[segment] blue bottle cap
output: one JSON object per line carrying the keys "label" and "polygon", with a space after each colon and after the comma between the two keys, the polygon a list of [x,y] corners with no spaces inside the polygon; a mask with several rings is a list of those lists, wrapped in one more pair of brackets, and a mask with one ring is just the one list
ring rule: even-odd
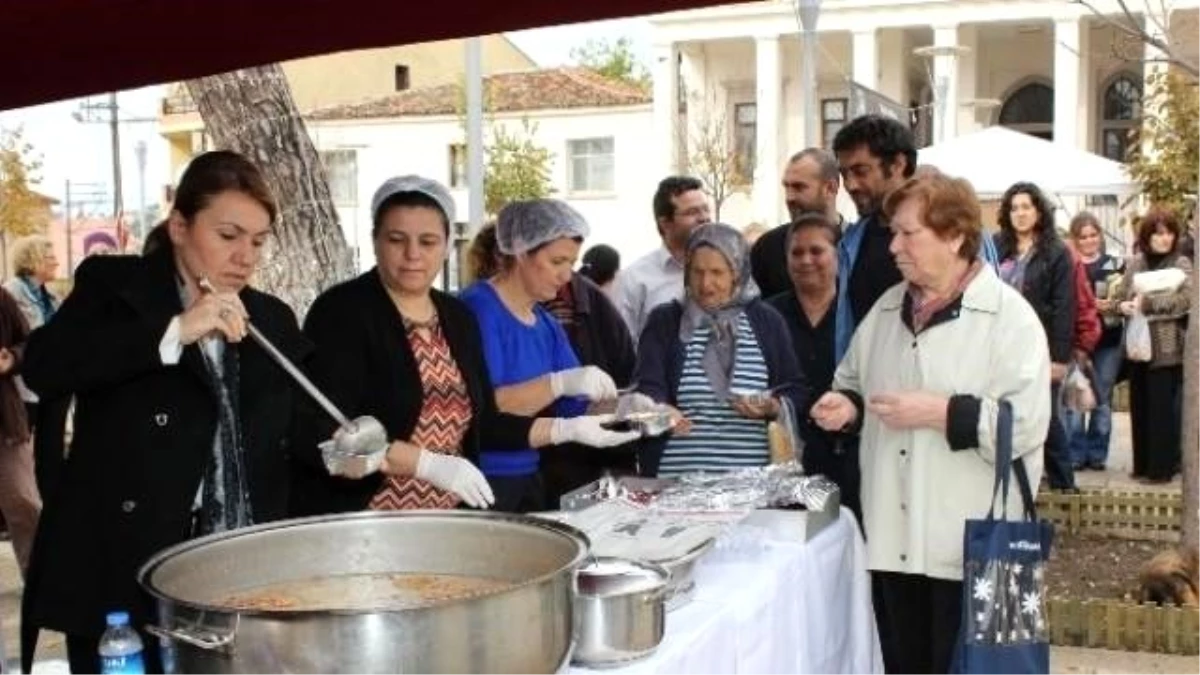
{"label": "blue bottle cap", "polygon": [[115,612],[111,612],[106,615],[106,624],[111,627],[126,626],[129,624],[129,616],[127,612],[123,611],[117,611]]}

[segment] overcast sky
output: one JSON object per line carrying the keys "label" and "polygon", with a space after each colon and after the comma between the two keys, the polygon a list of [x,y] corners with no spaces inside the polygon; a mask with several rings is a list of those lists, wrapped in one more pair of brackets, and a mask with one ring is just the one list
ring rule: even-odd
{"label": "overcast sky", "polygon": [[[112,180],[111,144],[107,123],[81,123],[72,117],[88,99],[76,99],[33,107],[0,112],[0,128],[23,127],[25,139],[34,146],[43,163],[42,181],[37,190],[64,200],[67,180],[72,183],[74,193],[103,191],[110,192]],[[155,204],[160,187],[170,181],[166,146],[153,122],[138,122],[139,119],[154,118],[161,95],[159,86],[119,92],[118,99],[122,118],[130,121],[120,126],[124,204],[131,211],[140,206],[138,165],[135,150],[138,141],[146,142],[147,156],[145,179],[147,204]],[[626,35],[633,40],[635,51],[644,63],[648,63],[650,32],[647,22],[641,19],[622,19],[529,30],[510,33],[510,38],[538,64],[546,67],[570,63],[570,50],[592,38],[615,40]],[[91,98],[92,103],[107,103],[105,95]],[[106,118],[107,110],[95,113]]]}

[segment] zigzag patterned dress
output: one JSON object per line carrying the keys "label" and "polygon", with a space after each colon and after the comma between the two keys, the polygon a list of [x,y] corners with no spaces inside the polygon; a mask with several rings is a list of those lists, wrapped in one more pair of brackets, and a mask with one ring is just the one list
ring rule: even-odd
{"label": "zigzag patterned dress", "polygon": [[[457,455],[472,418],[471,405],[465,382],[441,329],[438,318],[435,314],[429,321],[419,323],[404,319],[407,336],[418,366],[423,392],[423,401],[417,424],[409,442],[433,452]],[[369,504],[371,510],[425,509],[452,509],[460,502],[456,496],[419,479],[393,476],[388,478]]]}

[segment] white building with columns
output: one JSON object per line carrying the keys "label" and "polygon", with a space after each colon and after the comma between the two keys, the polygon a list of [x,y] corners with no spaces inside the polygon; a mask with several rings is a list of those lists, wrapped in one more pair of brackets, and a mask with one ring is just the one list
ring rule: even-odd
{"label": "white building with columns", "polygon": [[[997,123],[1115,159],[1124,159],[1129,129],[1138,126],[1140,96],[1148,73],[1163,66],[1156,51],[1128,38],[1113,22],[1127,20],[1116,0],[1095,0],[1089,3],[1112,20],[1068,0],[825,0],[820,3],[815,51],[817,138],[806,143],[799,4],[810,0],[767,0],[653,16],[654,133],[656,156],[662,175],[686,169],[689,151],[683,148],[698,115],[718,115],[728,129],[731,147],[753,171],[740,193],[725,203],[722,219],[739,226],[755,220],[774,225],[786,217],[779,177],[787,157],[808,145],[829,146],[837,129],[851,117],[851,82],[867,87],[911,110],[910,118],[922,146]],[[1171,46],[1187,57],[1197,58],[1199,0],[1127,1],[1133,19],[1159,35],[1165,26]]]}

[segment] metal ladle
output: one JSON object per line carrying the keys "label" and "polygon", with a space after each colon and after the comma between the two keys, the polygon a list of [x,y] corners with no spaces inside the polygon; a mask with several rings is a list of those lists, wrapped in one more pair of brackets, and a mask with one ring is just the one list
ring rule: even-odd
{"label": "metal ladle", "polygon": [[[263,334],[247,319],[245,323],[250,337],[311,397],[340,425],[330,440],[319,444],[325,466],[331,474],[354,478],[361,478],[378,470],[386,453],[389,444],[386,430],[380,421],[372,416],[362,416],[351,420],[330,400]],[[217,292],[207,278],[201,278],[197,285],[206,292]]]}

